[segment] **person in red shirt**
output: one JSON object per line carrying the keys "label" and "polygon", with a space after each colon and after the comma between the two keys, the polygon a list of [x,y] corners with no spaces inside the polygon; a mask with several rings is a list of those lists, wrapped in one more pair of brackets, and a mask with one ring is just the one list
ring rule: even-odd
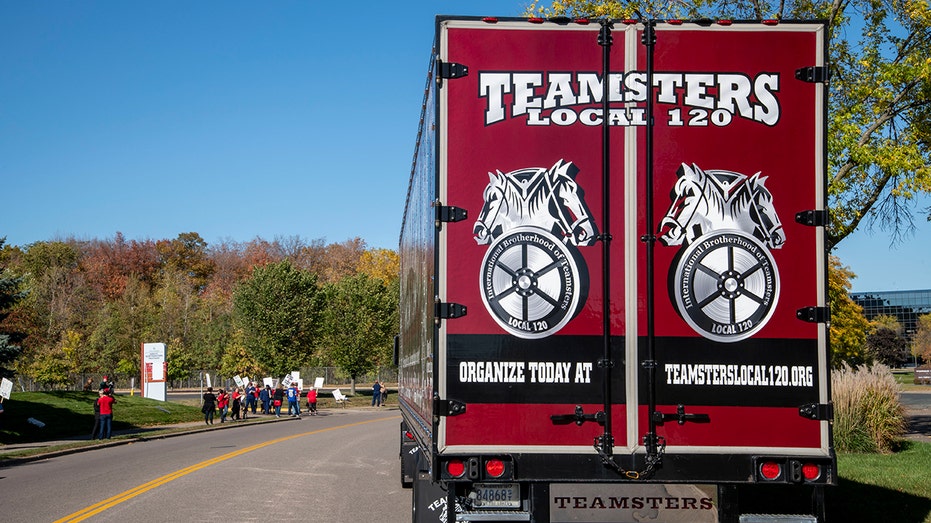
{"label": "person in red shirt", "polygon": [[112,389],[108,389],[98,400],[100,411],[100,426],[99,439],[111,439],[112,419],[112,406],[115,402],[115,399],[112,394]]}
{"label": "person in red shirt", "polygon": [[226,418],[228,411],[229,401],[229,397],[226,392],[225,389],[221,388],[217,397],[217,406],[220,412],[221,423],[225,423]]}
{"label": "person in red shirt", "polygon": [[306,397],[307,403],[308,408],[311,416],[315,416],[317,411],[317,392],[315,388],[311,387],[308,392]]}

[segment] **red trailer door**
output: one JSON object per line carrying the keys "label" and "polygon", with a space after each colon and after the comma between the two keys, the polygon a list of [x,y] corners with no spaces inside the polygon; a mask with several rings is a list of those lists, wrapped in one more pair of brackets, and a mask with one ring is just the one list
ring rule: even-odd
{"label": "red trailer door", "polygon": [[[648,355],[645,299],[637,315],[638,361],[655,360],[655,402],[666,418],[655,430],[668,446],[666,452],[740,452],[740,448],[823,454],[829,453],[828,422],[818,418],[828,400],[829,382],[825,323],[813,322],[825,306],[825,262],[821,228],[809,223],[825,205],[824,113],[823,85],[810,81],[824,64],[824,31],[820,24],[738,24],[708,28],[659,24],[656,34],[654,73],[655,119],[652,188],[644,184],[646,128],[637,133],[639,201],[654,198],[653,230],[657,237],[655,252],[655,353]],[[639,433],[648,432],[649,380],[639,380]],[[638,245],[638,293],[646,289],[646,244]],[[705,416],[680,424],[676,411]],[[648,59],[643,47],[637,56],[639,70]],[[637,231],[648,227],[642,214]]]}
{"label": "red trailer door", "polygon": [[[550,416],[573,413],[578,404],[588,413],[605,410],[603,373],[596,364],[604,355],[603,244],[597,240],[606,229],[603,212],[602,57],[597,25],[537,25],[522,21],[445,20],[440,25],[439,55],[451,73],[439,90],[438,198],[443,205],[467,209],[469,219],[444,225],[439,238],[439,300],[466,306],[467,315],[440,323],[439,397],[466,404],[464,413],[441,418],[437,441],[440,452],[491,451],[495,452],[592,453],[592,440],[604,431],[598,423],[554,424]],[[619,249],[613,262],[612,295],[617,297],[608,335],[619,362],[623,362],[625,319],[624,308],[625,280],[622,254]],[[625,203],[623,176],[624,150],[619,148],[611,153],[618,175],[611,194],[618,246]],[[611,400],[620,440],[626,435],[626,390],[623,364],[614,369],[616,397]],[[624,38],[619,38],[611,59],[619,79],[624,67]]]}

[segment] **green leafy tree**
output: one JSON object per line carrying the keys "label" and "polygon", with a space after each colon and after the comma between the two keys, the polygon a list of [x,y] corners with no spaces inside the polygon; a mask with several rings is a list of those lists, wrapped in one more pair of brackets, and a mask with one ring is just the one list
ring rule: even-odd
{"label": "green leafy tree", "polygon": [[311,359],[318,325],[319,314],[317,298],[318,289],[316,275],[296,268],[287,260],[255,269],[251,278],[244,281],[235,289],[233,297],[235,324],[242,332],[244,345],[247,355],[262,368],[278,376],[299,368]]}
{"label": "green leafy tree", "polygon": [[[8,329],[5,321],[10,314],[10,310],[26,297],[25,291],[21,290],[22,278],[12,275],[4,265],[0,265],[0,377],[8,377],[12,375],[12,365],[22,352],[22,348],[19,344],[25,334]],[[4,246],[5,238],[0,238],[0,250]]]}
{"label": "green leafy tree", "polygon": [[349,374],[352,380],[352,392],[355,393],[355,381],[357,377],[373,370],[379,365],[390,362],[393,337],[397,330],[398,321],[397,306],[397,280],[391,286],[362,272],[354,276],[346,277],[325,287],[323,293],[326,306],[323,311],[322,334],[321,341],[328,359]]}
{"label": "green leafy tree", "polygon": [[890,230],[894,242],[913,230],[912,207],[915,197],[928,194],[931,189],[931,64],[927,57],[931,44],[931,11],[927,1],[857,0],[842,2],[819,0],[772,1],[740,0],[725,2],[698,0],[686,2],[557,0],[552,2],[533,2],[527,10],[528,15],[554,16],[635,18],[639,13],[656,18],[788,19],[827,19],[830,39],[829,60],[831,71],[828,130],[829,192],[831,223],[828,233],[829,245],[834,246],[855,230],[862,222]]}
{"label": "green leafy tree", "polygon": [[193,321],[188,343],[190,360],[189,368],[196,371],[213,370],[220,368],[220,361],[235,334],[233,323],[232,301],[223,293],[209,293],[201,298],[200,306],[195,312],[195,321]]}
{"label": "green leafy tree", "polygon": [[156,308],[145,284],[137,279],[130,278],[122,295],[118,300],[108,303],[98,310],[94,322],[94,329],[88,341],[88,346],[92,349],[95,361],[95,370],[100,373],[113,375],[118,374],[120,378],[127,378],[139,375],[140,358],[139,353],[140,344],[147,340],[153,339],[156,314]]}
{"label": "green leafy tree", "polygon": [[836,368],[841,367],[845,362],[853,366],[859,365],[870,361],[870,356],[867,350],[866,339],[871,327],[863,314],[863,308],[854,302],[849,295],[851,285],[850,280],[855,277],[851,270],[841,264],[837,257],[831,256],[829,260],[829,267],[828,290],[831,313],[830,338],[832,357],[832,365]]}

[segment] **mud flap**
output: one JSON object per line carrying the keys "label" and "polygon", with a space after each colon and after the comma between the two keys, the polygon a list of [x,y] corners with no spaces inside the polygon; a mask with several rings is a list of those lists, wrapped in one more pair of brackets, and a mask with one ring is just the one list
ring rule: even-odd
{"label": "mud flap", "polygon": [[[415,475],[412,487],[412,523],[446,523],[456,519],[448,520],[447,515],[448,491],[443,484],[432,482],[431,477],[429,459],[421,452],[415,452]],[[461,508],[457,506],[457,511],[461,511]]]}

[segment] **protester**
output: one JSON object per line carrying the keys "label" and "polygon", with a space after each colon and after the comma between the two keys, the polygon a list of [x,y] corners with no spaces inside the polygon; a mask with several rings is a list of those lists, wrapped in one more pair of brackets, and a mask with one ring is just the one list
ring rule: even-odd
{"label": "protester", "polygon": [[99,402],[100,398],[104,395],[104,390],[102,389],[98,391],[98,397],[94,401],[94,425],[93,429],[91,433],[91,439],[97,439],[100,426],[100,406]]}
{"label": "protester", "polygon": [[246,408],[247,410],[251,409],[251,411],[254,415],[256,412],[256,405],[258,394],[255,386],[253,382],[249,382],[247,386],[245,391],[246,399]]}
{"label": "protester", "polygon": [[293,382],[287,391],[288,407],[288,412],[291,417],[300,417],[299,398],[300,392],[297,388],[297,382]]}
{"label": "protester", "polygon": [[111,439],[113,411],[112,407],[115,402],[111,389],[108,389],[99,397],[98,402],[100,409],[100,426],[99,439]]}
{"label": "protester", "polygon": [[260,392],[259,397],[262,404],[262,413],[267,415],[271,413],[270,409],[271,395],[271,391],[270,386],[266,385]]}
{"label": "protester", "polygon": [[205,416],[205,424],[213,424],[214,414],[217,407],[216,405],[217,399],[212,391],[212,387],[208,387],[206,392],[203,396],[203,402],[202,411]]}
{"label": "protester", "polygon": [[234,388],[232,394],[232,413],[231,420],[240,420],[241,398],[241,393],[239,388]]}
{"label": "protester", "polygon": [[281,384],[279,384],[274,391],[273,396],[273,403],[276,417],[280,418],[281,405],[284,399],[284,392],[283,388]]}
{"label": "protester", "polygon": [[308,410],[311,416],[316,416],[317,410],[317,392],[315,388],[311,387],[308,392],[306,398],[307,402]]}
{"label": "protester", "polygon": [[100,384],[98,390],[103,390],[113,392],[114,390],[114,385],[107,375],[104,375]]}
{"label": "protester", "polygon": [[372,388],[373,392],[372,398],[372,402],[371,406],[381,406],[381,388],[380,382],[376,380]]}
{"label": "protester", "polygon": [[226,392],[222,387],[219,391],[219,394],[217,398],[217,406],[220,412],[221,423],[225,423],[228,412],[229,402],[229,397]]}

